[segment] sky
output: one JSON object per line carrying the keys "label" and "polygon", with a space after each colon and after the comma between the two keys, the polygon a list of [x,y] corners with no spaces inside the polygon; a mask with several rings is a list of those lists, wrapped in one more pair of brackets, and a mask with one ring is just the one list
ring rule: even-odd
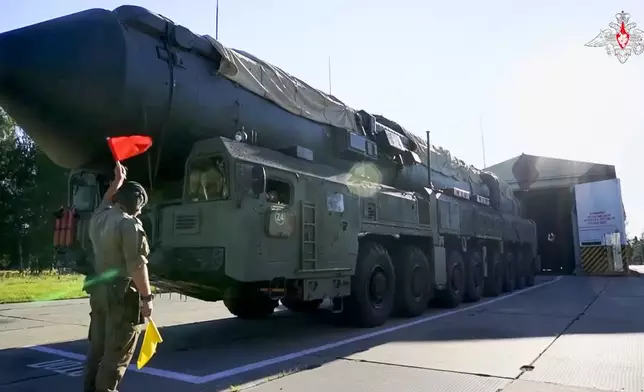
{"label": "sky", "polygon": [[[580,0],[529,2],[505,0],[472,0],[456,2],[428,0],[305,0],[219,0],[219,39],[224,45],[244,50],[278,66],[319,89],[330,91],[351,107],[385,115],[414,132],[432,131],[432,143],[449,149],[453,155],[480,168],[484,167],[480,120],[484,134],[486,167],[523,153],[614,165],[621,182],[630,235],[640,235],[644,230],[644,178],[641,166],[644,153],[644,55],[632,56],[624,65],[601,49],[583,46],[616,19],[615,14],[623,10],[644,30],[644,3],[640,0]],[[165,16],[199,34],[215,35],[215,0],[132,0],[128,3],[106,0],[57,0],[49,3],[41,0],[5,0],[0,15],[0,32],[90,8],[113,9],[124,4],[139,5]],[[329,56],[331,61],[331,87],[329,83]]]}

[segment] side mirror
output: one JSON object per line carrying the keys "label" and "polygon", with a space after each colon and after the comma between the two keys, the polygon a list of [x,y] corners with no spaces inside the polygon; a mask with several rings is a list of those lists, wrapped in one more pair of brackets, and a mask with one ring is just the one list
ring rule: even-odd
{"label": "side mirror", "polygon": [[264,167],[259,165],[253,165],[251,172],[251,188],[254,196],[257,197],[265,192],[267,179],[266,178],[266,172]]}

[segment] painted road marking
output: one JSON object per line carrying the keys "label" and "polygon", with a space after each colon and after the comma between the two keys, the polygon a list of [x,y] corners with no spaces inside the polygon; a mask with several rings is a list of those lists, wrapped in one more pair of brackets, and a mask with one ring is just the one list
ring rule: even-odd
{"label": "painted road marking", "polygon": [[[128,370],[140,373],[157,376],[174,380],[195,384],[200,384],[201,377],[192,375],[165,370],[147,367],[138,370],[135,365],[129,365]],[[27,348],[39,352],[75,360],[84,361],[87,357],[84,355],[75,353],[42,346],[32,346]]]}
{"label": "painted road marking", "polygon": [[[267,367],[309,355],[314,354],[372,338],[456,314],[495,303],[554,283],[558,281],[563,277],[559,276],[552,280],[489,300],[475,304],[429,316],[424,317],[390,327],[385,327],[372,332],[300,351],[275,357],[203,376],[198,376],[159,369],[146,367],[138,370],[133,364],[127,369],[136,372],[194,384],[202,384],[222,379]],[[84,355],[41,346],[30,346],[25,348],[40,352],[80,361],[85,359]]]}
{"label": "painted road marking", "polygon": [[27,367],[48,370],[60,374],[62,374],[73,377],[77,377],[82,375],[84,366],[83,362],[79,361],[64,359],[57,359],[59,360],[48,361],[32,364],[27,365]]}

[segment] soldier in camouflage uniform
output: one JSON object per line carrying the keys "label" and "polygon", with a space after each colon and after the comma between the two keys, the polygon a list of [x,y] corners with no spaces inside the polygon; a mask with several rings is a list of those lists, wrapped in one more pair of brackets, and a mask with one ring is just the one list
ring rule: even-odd
{"label": "soldier in camouflage uniform", "polygon": [[118,161],[115,170],[115,178],[105,195],[101,204],[92,217],[89,224],[89,235],[92,242],[94,255],[94,280],[86,284],[86,289],[90,295],[91,318],[88,338],[90,343],[90,347],[85,366],[84,388],[85,392],[115,392],[133,356],[142,325],[145,317],[150,317],[152,310],[152,296],[147,270],[148,242],[141,223],[137,217],[147,201],[147,194],[140,184],[130,181],[124,183],[126,170]]}

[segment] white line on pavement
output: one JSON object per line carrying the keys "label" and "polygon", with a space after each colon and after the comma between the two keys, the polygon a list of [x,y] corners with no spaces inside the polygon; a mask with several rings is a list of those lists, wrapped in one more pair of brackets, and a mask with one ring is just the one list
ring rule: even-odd
{"label": "white line on pavement", "polygon": [[[285,362],[305,356],[336,348],[400,330],[459,313],[481,307],[510,298],[559,281],[563,277],[559,276],[552,280],[492,299],[475,304],[416,319],[412,321],[401,323],[394,326],[382,328],[377,330],[350,338],[295,352],[279,356],[202,376],[197,376],[165,370],[147,367],[138,370],[135,365],[130,365],[129,370],[136,372],[194,384],[202,384],[222,379]],[[84,360],[86,356],[79,354],[42,346],[31,346],[26,348],[36,351],[75,360]]]}
{"label": "white line on pavement", "polygon": [[[202,377],[181,373],[159,369],[147,367],[138,370],[135,365],[129,365],[128,370],[140,373],[157,376],[170,379],[196,384],[201,384],[200,380]],[[85,355],[42,346],[32,346],[26,348],[43,353],[49,354],[75,360],[83,361],[87,358]]]}

